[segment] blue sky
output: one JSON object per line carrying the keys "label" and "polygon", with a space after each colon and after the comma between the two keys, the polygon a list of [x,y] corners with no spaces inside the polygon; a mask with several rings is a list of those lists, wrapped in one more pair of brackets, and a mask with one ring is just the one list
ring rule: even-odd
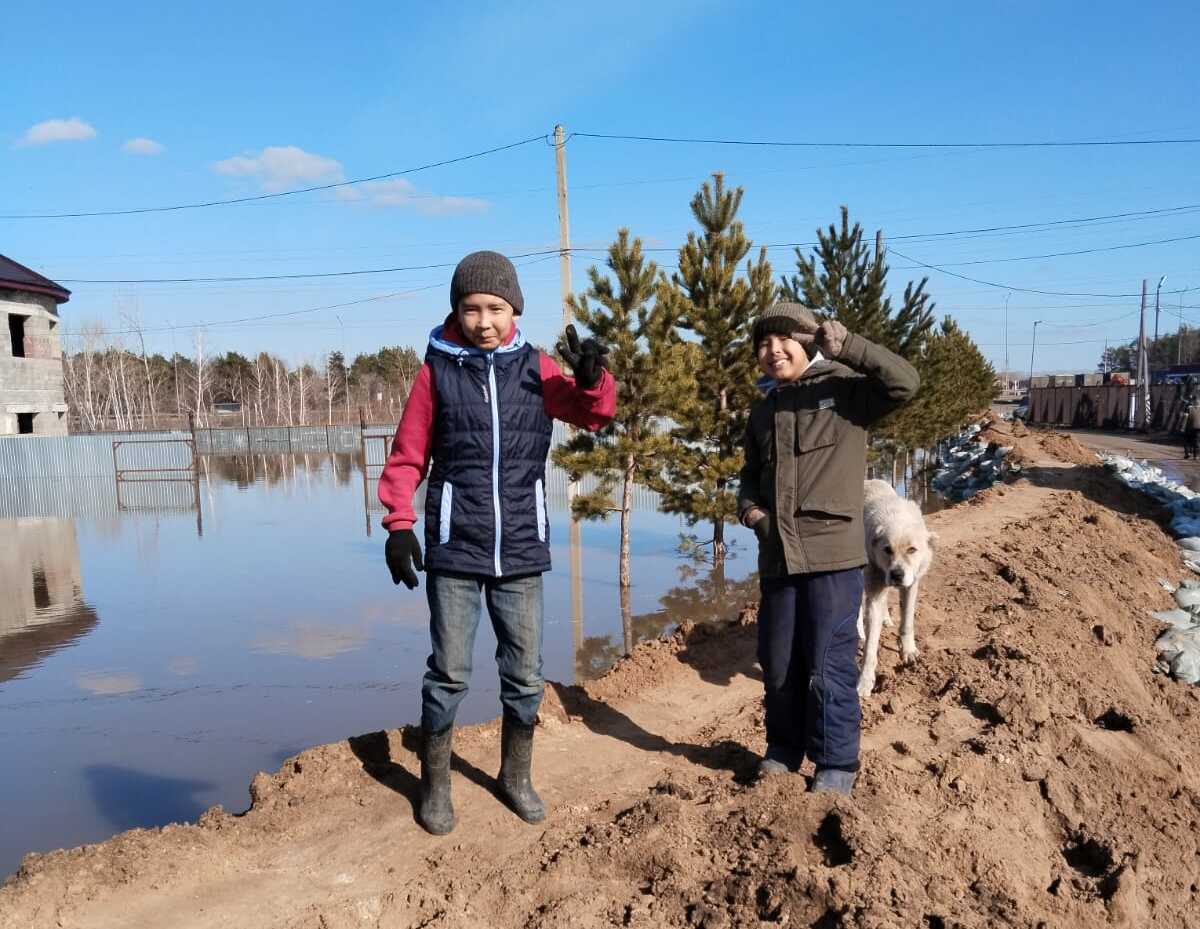
{"label": "blue sky", "polygon": [[[1192,3],[1157,3],[1147,10],[1114,3],[903,4],[631,3],[490,5],[258,3],[55,5],[7,3],[1,46],[5,105],[0,118],[0,214],[117,209],[224,199],[391,172],[548,133],[559,121],[570,131],[643,135],[812,141],[904,142],[1198,138],[1197,78],[1191,65],[1200,13]],[[1038,370],[1091,369],[1104,342],[1135,336],[1137,297],[1049,297],[1016,289],[1126,295],[1165,274],[1163,329],[1199,315],[1200,283],[1199,240],[1036,260],[993,261],[1198,235],[1197,211],[985,235],[900,239],[904,236],[1200,205],[1199,145],[1013,150],[793,149],[639,143],[574,138],[567,149],[573,246],[602,248],[625,225],[652,247],[674,248],[692,227],[687,201],[714,169],[746,189],[741,219],[760,244],[806,242],[846,204],[870,231],[882,227],[892,243],[893,288],[926,272],[896,253],[1005,286],[987,286],[928,271],[938,309],[959,319],[998,366],[1004,361],[1006,287],[1010,365],[1027,369],[1032,322],[1040,319]],[[131,279],[289,274],[451,263],[477,247],[519,254],[557,246],[553,150],[540,142],[372,186],[207,209],[117,217],[0,220],[0,251],[56,279]],[[69,328],[89,321],[118,330],[136,316],[149,331],[149,349],[190,351],[193,326],[203,326],[207,350],[275,351],[294,361],[400,343],[418,347],[446,309],[450,268],[321,280],[204,284],[75,284],[63,317]],[[528,336],[549,344],[560,320],[557,259],[521,264]],[[222,321],[394,295],[399,296],[251,324],[221,325]],[[777,271],[794,271],[789,248],[770,252]],[[574,256],[575,289],[585,287],[586,257]]]}

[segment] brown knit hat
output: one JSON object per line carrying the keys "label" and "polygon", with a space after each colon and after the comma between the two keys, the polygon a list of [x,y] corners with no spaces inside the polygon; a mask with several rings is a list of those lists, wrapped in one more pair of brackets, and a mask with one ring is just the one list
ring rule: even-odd
{"label": "brown knit hat", "polygon": [[457,311],[459,300],[472,293],[484,293],[500,297],[509,303],[517,315],[522,314],[524,302],[515,267],[507,257],[492,251],[478,251],[464,257],[457,266],[452,277],[450,299],[452,309]]}
{"label": "brown knit hat", "polygon": [[774,305],[765,311],[755,322],[752,334],[752,343],[755,350],[763,339],[772,334],[790,336],[796,333],[812,333],[820,325],[813,311],[804,305],[793,302],[782,302]]}

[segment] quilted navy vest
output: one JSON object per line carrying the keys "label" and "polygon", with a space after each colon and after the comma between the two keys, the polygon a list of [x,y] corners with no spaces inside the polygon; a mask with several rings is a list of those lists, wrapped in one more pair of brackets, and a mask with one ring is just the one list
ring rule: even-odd
{"label": "quilted navy vest", "polygon": [[545,466],[551,442],[552,421],[544,409],[538,350],[527,344],[519,331],[512,343],[490,352],[446,342],[440,326],[432,331],[425,359],[431,370],[437,398],[431,468],[426,491],[425,563],[428,570],[500,577],[539,573],[550,570],[549,526],[545,499]]}

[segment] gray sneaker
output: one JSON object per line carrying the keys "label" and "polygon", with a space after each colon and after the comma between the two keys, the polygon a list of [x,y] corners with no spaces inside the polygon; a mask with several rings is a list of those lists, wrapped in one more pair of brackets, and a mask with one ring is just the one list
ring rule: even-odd
{"label": "gray sneaker", "polygon": [[810,788],[811,792],[832,792],[848,796],[851,795],[856,778],[856,772],[830,768],[817,768]]}

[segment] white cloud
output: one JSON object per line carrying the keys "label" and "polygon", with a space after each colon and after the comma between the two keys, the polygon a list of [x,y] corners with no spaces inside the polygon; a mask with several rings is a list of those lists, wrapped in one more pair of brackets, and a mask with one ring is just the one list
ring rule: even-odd
{"label": "white cloud", "polygon": [[265,148],[258,155],[232,157],[215,163],[212,168],[218,173],[229,176],[253,177],[258,179],[264,192],[279,192],[293,187],[324,183],[334,183],[344,180],[343,166],[337,160],[311,153],[295,146],[275,146]]}
{"label": "white cloud", "polygon": [[93,138],[97,135],[96,129],[90,124],[77,117],[73,117],[66,119],[53,119],[44,121],[29,128],[18,141],[18,146],[33,146],[66,141],[81,141]]}
{"label": "white cloud", "polygon": [[420,193],[411,182],[403,178],[366,182],[354,188],[339,189],[339,199],[350,200],[366,199],[373,206],[389,208],[412,208],[425,215],[458,215],[485,211],[489,205],[486,201],[478,198],[434,195]]}
{"label": "white cloud", "polygon": [[[334,159],[308,152],[296,146],[277,146],[263,149],[260,153],[235,156],[213,163],[213,170],[222,175],[257,178],[264,192],[275,193],[298,187],[344,182],[345,174],[342,163]],[[361,202],[372,207],[412,209],[427,216],[457,215],[482,212],[490,207],[486,200],[471,197],[445,196],[422,193],[406,178],[395,178],[335,188],[333,195],[335,199],[345,202]]]}
{"label": "white cloud", "polygon": [[154,140],[142,137],[127,140],[122,146],[122,151],[131,154],[149,156],[153,156],[161,154],[166,151],[166,147]]}

